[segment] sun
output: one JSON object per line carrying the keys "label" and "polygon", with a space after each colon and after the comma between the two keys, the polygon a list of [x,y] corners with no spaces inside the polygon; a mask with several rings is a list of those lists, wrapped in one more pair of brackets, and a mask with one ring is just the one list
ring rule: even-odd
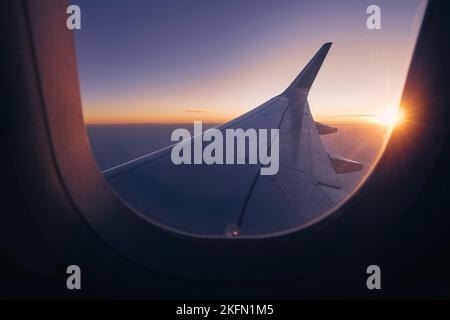
{"label": "sun", "polygon": [[399,108],[388,108],[375,115],[374,120],[376,124],[385,126],[389,127],[393,127],[399,125],[404,119],[404,115],[403,111]]}

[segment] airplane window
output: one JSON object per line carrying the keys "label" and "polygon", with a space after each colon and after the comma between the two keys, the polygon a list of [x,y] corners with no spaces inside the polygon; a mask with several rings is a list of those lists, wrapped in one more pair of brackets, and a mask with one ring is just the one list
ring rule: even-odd
{"label": "airplane window", "polygon": [[362,184],[379,158],[393,128],[409,120],[401,111],[400,99],[426,4],[425,0],[333,1],[282,0],[254,1],[156,0],[104,1],[72,0],[80,9],[75,33],[84,118],[93,154],[106,179],[119,197],[145,219],[177,232],[206,237],[251,237],[272,236],[306,227],[328,216]]}

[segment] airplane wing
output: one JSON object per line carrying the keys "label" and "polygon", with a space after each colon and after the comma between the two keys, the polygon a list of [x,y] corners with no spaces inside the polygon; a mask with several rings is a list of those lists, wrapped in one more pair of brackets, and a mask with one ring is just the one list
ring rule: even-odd
{"label": "airplane wing", "polygon": [[[362,169],[361,164],[343,159],[335,159],[328,155],[320,139],[320,135],[335,132],[333,128],[314,122],[307,99],[309,91],[331,47],[331,43],[325,43],[286,91],[251,111],[217,128],[222,131],[226,129],[279,129],[279,170],[276,175],[268,176],[260,175],[261,165],[244,164],[234,165],[174,165],[171,160],[171,151],[174,145],[103,172],[105,176],[114,190],[119,194],[122,199],[144,217],[158,224],[187,233],[204,236],[225,236],[252,235],[277,232],[296,227],[315,218],[332,208],[346,196],[347,192],[341,188],[335,165],[345,166],[344,173]],[[201,135],[192,138],[192,143],[197,139],[202,139]]]}

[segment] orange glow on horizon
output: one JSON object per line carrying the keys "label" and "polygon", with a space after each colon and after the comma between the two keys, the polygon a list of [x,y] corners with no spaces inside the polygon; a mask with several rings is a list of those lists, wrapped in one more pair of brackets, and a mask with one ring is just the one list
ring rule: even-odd
{"label": "orange glow on horizon", "polygon": [[[188,124],[197,121],[201,121],[206,124],[218,124],[225,123],[237,117],[242,115],[242,113],[232,113],[228,114],[222,113],[193,112],[167,112],[169,113],[149,114],[122,114],[120,113],[104,115],[105,114],[85,113],[85,123],[88,125],[116,125],[139,124]],[[326,124],[345,125],[376,125],[389,126],[388,115],[386,117],[381,114],[367,113],[369,114],[359,114],[337,115],[330,116],[326,115],[320,115],[314,116],[315,120]]]}
{"label": "orange glow on horizon", "polygon": [[205,123],[224,123],[240,115],[238,114],[234,115],[214,114],[199,112],[178,112],[180,113],[172,112],[168,112],[167,114],[163,113],[141,114],[133,113],[125,114],[117,113],[111,114],[85,113],[84,118],[86,125],[127,124],[164,124],[187,123],[192,123],[195,121],[201,121]]}

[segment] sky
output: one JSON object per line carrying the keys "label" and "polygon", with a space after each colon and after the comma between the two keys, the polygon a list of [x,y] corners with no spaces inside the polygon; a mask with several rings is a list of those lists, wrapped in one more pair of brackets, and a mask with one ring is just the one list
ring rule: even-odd
{"label": "sky", "polygon": [[[78,64],[84,116],[87,123],[187,123],[197,120],[215,123],[225,122],[250,110],[284,91],[324,42],[332,41],[333,46],[310,92],[309,100],[312,113],[316,119],[337,122],[345,119],[355,121],[369,118],[383,111],[398,106],[426,4],[426,0],[323,0],[107,0],[72,0],[81,7],[82,29],[75,31]],[[382,30],[370,30],[366,27],[367,7],[372,4],[380,5]]]}

